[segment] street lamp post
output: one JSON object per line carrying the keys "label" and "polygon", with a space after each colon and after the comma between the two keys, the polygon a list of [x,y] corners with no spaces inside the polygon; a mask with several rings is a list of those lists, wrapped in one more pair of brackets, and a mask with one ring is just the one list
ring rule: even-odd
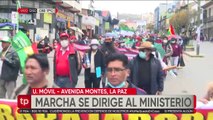
{"label": "street lamp post", "polygon": [[197,26],[199,30],[198,34],[200,34],[196,36],[198,37],[197,38],[196,43],[197,43],[196,46],[196,55],[199,55],[200,51],[200,35],[201,26],[200,15],[201,11],[200,4],[200,0],[197,0],[196,2],[198,6],[197,19]]}

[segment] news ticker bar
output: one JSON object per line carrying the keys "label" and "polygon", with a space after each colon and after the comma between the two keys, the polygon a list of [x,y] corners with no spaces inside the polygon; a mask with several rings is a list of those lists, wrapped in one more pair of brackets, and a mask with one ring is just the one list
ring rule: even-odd
{"label": "news ticker bar", "polygon": [[18,112],[21,113],[29,113],[33,114],[38,113],[57,113],[55,114],[60,113],[147,113],[151,114],[166,113],[193,113],[197,112],[193,109],[19,109]]}
{"label": "news ticker bar", "polygon": [[93,89],[89,88],[32,88],[31,91],[31,95],[136,95],[137,93],[136,89],[134,88],[91,88]]}
{"label": "news ticker bar", "polygon": [[44,109],[42,108],[49,109],[68,109],[72,110],[79,109],[94,109],[92,110],[101,109],[120,109],[122,110],[127,108],[132,109],[192,109],[196,108],[196,100],[195,96],[191,95],[171,96],[167,96],[145,95],[97,95],[93,96],[89,95],[53,95],[21,95],[22,96],[18,96],[18,107],[21,109]]}
{"label": "news ticker bar", "polygon": [[58,9],[56,8],[19,8],[18,11],[19,14],[26,14],[39,13],[57,13],[58,11]]}

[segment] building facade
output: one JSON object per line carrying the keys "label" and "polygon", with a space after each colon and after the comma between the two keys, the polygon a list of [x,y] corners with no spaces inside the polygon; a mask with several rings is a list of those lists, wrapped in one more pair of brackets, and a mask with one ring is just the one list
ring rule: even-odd
{"label": "building facade", "polygon": [[[43,33],[40,35],[43,39],[46,36],[52,39],[54,38],[55,30],[55,14],[48,14],[40,13],[42,14],[37,13],[34,13],[30,14],[19,14],[19,24],[24,32],[26,32],[29,37],[31,40],[35,40],[36,36],[36,34]],[[7,22],[9,23],[13,22],[11,20],[11,16],[12,12],[17,12],[16,4],[14,3],[10,0],[2,0],[4,1],[0,1],[0,21],[3,23]],[[20,4],[22,8],[55,8],[55,4],[51,1],[40,1],[34,0],[36,1],[26,1],[22,2],[21,0]]]}
{"label": "building facade", "polygon": [[159,16],[160,10],[159,12],[159,7],[157,7],[154,12],[154,29],[158,31],[159,29]]}
{"label": "building facade", "polygon": [[213,31],[213,1],[210,1],[201,7],[204,9],[203,12],[203,30],[204,36],[205,36],[207,40],[212,40],[213,38],[213,33],[212,35]]}

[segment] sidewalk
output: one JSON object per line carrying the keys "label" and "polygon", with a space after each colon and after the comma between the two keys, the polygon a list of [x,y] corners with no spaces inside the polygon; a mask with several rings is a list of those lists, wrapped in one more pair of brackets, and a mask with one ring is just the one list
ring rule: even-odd
{"label": "sidewalk", "polygon": [[201,54],[202,55],[196,55],[196,51],[184,51],[183,53],[188,56],[191,57],[197,57],[201,58],[205,56]]}

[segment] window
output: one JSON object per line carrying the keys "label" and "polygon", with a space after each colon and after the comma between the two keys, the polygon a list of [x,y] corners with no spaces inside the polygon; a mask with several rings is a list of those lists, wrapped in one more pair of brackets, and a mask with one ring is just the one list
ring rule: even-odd
{"label": "window", "polygon": [[211,8],[209,8],[209,16],[207,17],[211,17]]}
{"label": "window", "polygon": [[3,5],[8,5],[8,1],[4,0],[1,0],[0,3],[0,5],[5,6]]}

